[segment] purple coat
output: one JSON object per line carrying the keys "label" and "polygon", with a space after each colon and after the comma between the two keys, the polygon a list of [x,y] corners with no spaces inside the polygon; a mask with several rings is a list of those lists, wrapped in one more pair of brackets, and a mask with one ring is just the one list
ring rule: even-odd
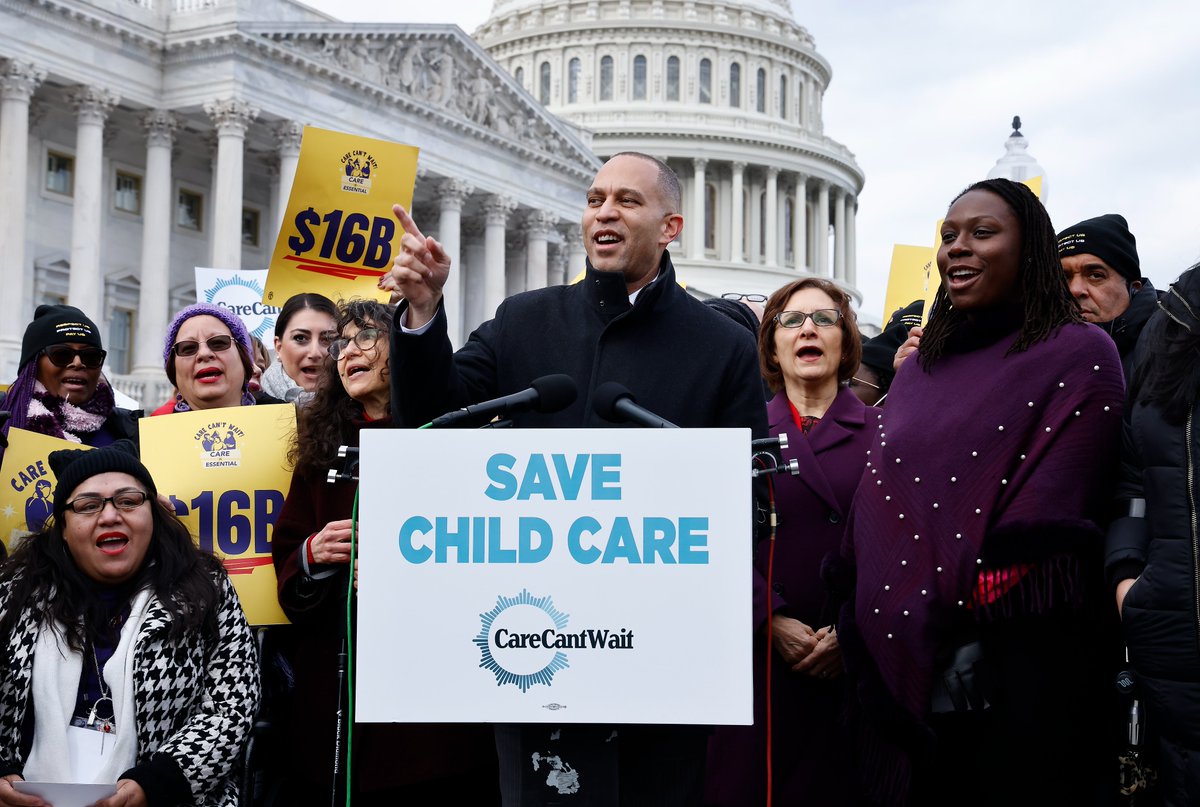
{"label": "purple coat", "polygon": [[[864,471],[870,435],[865,423],[868,410],[849,389],[843,388],[818,424],[805,436],[795,424],[785,392],[778,393],[768,404],[770,435],[788,434],[790,445],[782,457],[799,461],[800,475],[774,475],[778,526],[774,550],[773,579],[767,580],[770,540],[760,541],[755,554],[753,587],[754,649],[754,726],[718,728],[710,741],[706,805],[761,805],[766,803],[766,623],[770,613],[793,617],[816,629],[832,624],[836,613],[819,574],[824,556],[840,547],[851,502]],[[793,671],[772,648],[771,653],[774,805],[833,805],[849,803],[849,751],[841,718],[843,680],[822,681]]]}

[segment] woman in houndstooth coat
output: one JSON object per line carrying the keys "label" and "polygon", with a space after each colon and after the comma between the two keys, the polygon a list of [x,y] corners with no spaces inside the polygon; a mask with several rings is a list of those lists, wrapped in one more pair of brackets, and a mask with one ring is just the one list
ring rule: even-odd
{"label": "woman in houndstooth coat", "polygon": [[45,532],[26,539],[0,571],[0,806],[39,807],[43,800],[17,790],[19,781],[91,783],[113,785],[116,793],[96,803],[100,807],[236,806],[238,766],[259,700],[259,666],[256,649],[237,597],[217,559],[196,549],[185,527],[159,503],[153,480],[126,443],[98,450],[53,452],[49,462],[57,477],[53,520]]}

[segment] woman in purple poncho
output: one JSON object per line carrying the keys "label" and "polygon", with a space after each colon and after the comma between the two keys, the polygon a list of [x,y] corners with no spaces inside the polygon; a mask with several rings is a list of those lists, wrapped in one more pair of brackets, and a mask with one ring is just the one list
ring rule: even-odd
{"label": "woman in purple poncho", "polygon": [[1122,368],[1113,342],[1098,328],[1083,323],[1057,259],[1054,229],[1040,201],[1024,186],[998,179],[976,183],[957,197],[945,215],[937,259],[941,285],[915,361],[904,362],[872,427],[876,433],[840,560],[827,568],[827,578],[846,593],[838,631],[853,690],[851,705],[857,737],[858,782],[866,804],[1081,805],[1110,783],[1104,703],[1109,682],[1105,661],[1101,528],[1111,494],[1123,394]]}

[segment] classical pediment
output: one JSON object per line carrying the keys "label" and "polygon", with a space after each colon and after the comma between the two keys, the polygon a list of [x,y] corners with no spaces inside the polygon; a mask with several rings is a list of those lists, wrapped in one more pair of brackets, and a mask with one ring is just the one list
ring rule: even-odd
{"label": "classical pediment", "polygon": [[422,106],[427,112],[452,119],[456,129],[471,128],[509,140],[530,150],[591,167],[595,158],[574,127],[547,112],[473,41],[455,26],[439,25],[370,26],[369,32],[354,24],[308,24],[296,27],[266,23],[247,25],[241,30],[264,38],[311,63],[321,65],[346,82]]}

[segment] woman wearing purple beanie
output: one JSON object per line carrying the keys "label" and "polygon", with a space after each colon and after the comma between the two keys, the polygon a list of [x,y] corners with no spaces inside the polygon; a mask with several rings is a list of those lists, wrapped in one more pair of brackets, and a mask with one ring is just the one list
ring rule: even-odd
{"label": "woman wearing purple beanie", "polygon": [[[254,370],[252,339],[243,322],[230,311],[215,305],[200,303],[185,308],[174,317],[168,329],[164,350],[165,372],[177,391],[176,397],[154,411],[153,415],[256,404],[256,399],[247,389]],[[264,403],[278,401],[259,399]]]}

